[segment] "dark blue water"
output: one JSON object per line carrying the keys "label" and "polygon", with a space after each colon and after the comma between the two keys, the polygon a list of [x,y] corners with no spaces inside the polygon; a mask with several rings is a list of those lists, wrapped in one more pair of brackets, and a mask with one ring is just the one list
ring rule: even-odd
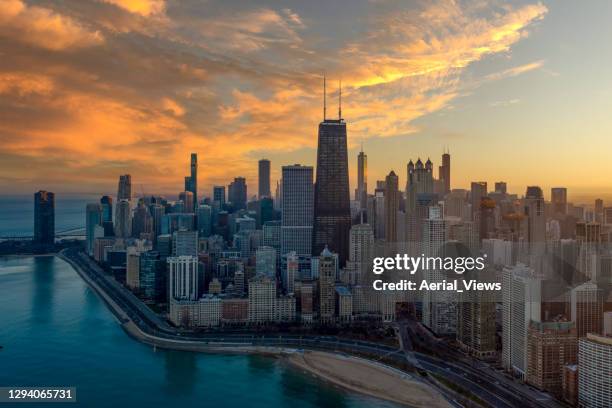
{"label": "dark blue water", "polygon": [[[33,194],[29,196],[0,196],[0,236],[29,236],[33,235],[34,215],[34,198]],[[81,228],[85,226],[85,212],[86,204],[92,202],[99,202],[101,195],[68,195],[56,194],[55,199],[55,216],[56,232],[66,231],[72,229]]]}
{"label": "dark blue water", "polygon": [[[54,256],[33,258],[0,258],[0,346],[0,386],[76,386],[78,402],[65,404],[51,403],[39,404],[45,408],[56,406],[77,407],[291,407],[390,407],[394,405],[369,398],[347,393],[291,368],[279,360],[259,356],[211,355],[197,353],[154,350],[137,342],[126,335],[102,301],[87,286],[69,265]],[[38,404],[18,404],[27,407]]]}

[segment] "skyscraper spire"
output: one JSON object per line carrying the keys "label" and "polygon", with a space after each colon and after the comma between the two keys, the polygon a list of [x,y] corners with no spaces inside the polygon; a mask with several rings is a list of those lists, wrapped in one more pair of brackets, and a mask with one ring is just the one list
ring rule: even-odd
{"label": "skyscraper spire", "polygon": [[323,92],[324,96],[323,101],[323,119],[325,122],[326,118],[326,77],[324,73],[323,82]]}
{"label": "skyscraper spire", "polygon": [[341,120],[342,118],[342,113],[341,109],[342,97],[341,80],[339,80],[339,100],[338,115],[339,115],[338,119]]}

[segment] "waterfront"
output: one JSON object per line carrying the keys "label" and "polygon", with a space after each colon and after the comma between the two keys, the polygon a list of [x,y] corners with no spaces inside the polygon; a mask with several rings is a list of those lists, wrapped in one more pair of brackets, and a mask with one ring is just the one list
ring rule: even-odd
{"label": "waterfront", "polygon": [[276,359],[245,355],[214,355],[186,352],[154,350],[128,337],[104,304],[67,263],[55,257],[20,258],[0,258],[0,314],[3,323],[0,327],[0,345],[5,346],[0,352],[0,386],[77,386],[78,405],[90,407],[118,405],[127,406],[165,407],[170,405],[226,407],[243,406],[246,399],[250,406],[285,407],[393,407],[393,404],[346,392],[296,370]]}

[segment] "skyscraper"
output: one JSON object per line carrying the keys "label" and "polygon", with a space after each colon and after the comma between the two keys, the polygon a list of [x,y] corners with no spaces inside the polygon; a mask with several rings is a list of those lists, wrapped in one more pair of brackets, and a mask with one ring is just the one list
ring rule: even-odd
{"label": "skyscraper", "polygon": [[226,199],[225,195],[225,186],[214,186],[213,189],[213,201],[214,201],[218,202],[220,207],[223,207],[224,204]]}
{"label": "skyscraper", "polygon": [[554,215],[565,215],[567,212],[567,189],[563,187],[552,187],[551,190],[551,197],[552,211]]}
{"label": "skyscraper", "polygon": [[387,176],[385,182],[385,208],[384,212],[385,218],[385,240],[389,243],[398,241],[397,230],[397,214],[399,210],[398,176],[392,170]]}
{"label": "skyscraper", "polygon": [[298,256],[310,256],[312,248],[313,214],[314,209],[313,174],[313,168],[309,166],[295,165],[282,167],[282,189],[281,248],[281,255],[284,255],[294,250]]}
{"label": "skyscraper", "polygon": [[247,194],[247,190],[246,179],[242,177],[237,177],[230,184],[228,188],[228,200],[233,206],[236,210],[246,208]]}
{"label": "skyscraper", "polygon": [[494,186],[495,188],[495,192],[503,194],[506,194],[507,192],[507,183],[502,181],[498,182],[495,182]]}
{"label": "skyscraper", "polygon": [[131,215],[130,202],[126,199],[122,199],[117,202],[115,214],[115,236],[118,238],[127,238],[131,236]]}
{"label": "skyscraper", "polygon": [[55,207],[54,202],[54,193],[40,190],[34,196],[34,242],[41,244],[53,244],[55,236],[55,224],[54,211]]}
{"label": "skyscraper", "polygon": [[179,200],[183,202],[183,206],[185,214],[186,213],[193,213],[195,212],[194,205],[195,198],[193,192],[186,190],[187,191],[180,192],[179,195]]}
{"label": "skyscraper", "polygon": [[525,215],[527,219],[527,234],[530,247],[530,252],[533,254],[538,254],[544,250],[546,235],[546,218],[544,210],[545,205],[542,191],[540,187],[536,186],[528,186],[527,188],[525,200]]}
{"label": "skyscraper", "polygon": [[363,147],[358,155],[357,166],[357,188],[355,191],[355,200],[360,203],[360,209],[363,210],[367,209],[367,155],[363,151]]}
{"label": "skyscraper", "polygon": [[270,161],[266,159],[261,159],[258,164],[259,165],[258,170],[258,183],[259,181],[258,198],[260,199],[264,197],[268,197],[271,198],[270,183]]}
{"label": "skyscraper", "polygon": [[194,256],[179,256],[177,257],[171,257],[167,258],[169,274],[169,293],[171,300],[198,300],[198,259]]}
{"label": "skyscraper", "polygon": [[612,377],[610,374],[612,371],[612,338],[587,333],[587,337],[579,340],[579,350],[578,359],[579,363],[578,374],[578,386],[579,406],[582,407],[604,408],[612,406]]}
{"label": "skyscraper", "polygon": [[442,156],[442,164],[439,168],[439,179],[444,182],[444,194],[451,192],[450,181],[451,174],[450,169],[450,160],[451,160],[449,152],[445,152]]}
{"label": "skyscraper", "polygon": [[185,191],[191,192],[193,194],[192,201],[188,207],[187,203],[185,201],[185,208],[186,212],[193,213],[196,211],[198,205],[197,190],[197,184],[198,180],[197,175],[198,168],[197,157],[197,153],[191,153],[190,172],[190,176],[185,177]]}
{"label": "skyscraper", "polygon": [[94,243],[96,232],[96,227],[101,226],[102,222],[102,217],[103,209],[101,204],[97,203],[91,203],[86,205],[86,237],[87,251],[89,255],[93,255]]}
{"label": "skyscraper", "polygon": [[421,194],[429,194],[433,193],[433,163],[428,159],[425,166],[419,158],[415,164],[410,160],[407,166],[407,177],[406,192],[408,203],[407,201],[406,212],[409,214],[413,214],[416,208],[417,196]]}
{"label": "skyscraper", "polygon": [[124,199],[130,201],[132,198],[131,175],[128,174],[119,176],[118,189],[117,200],[119,201]]}
{"label": "skyscraper", "polygon": [[103,210],[102,218],[102,222],[112,222],[113,220],[113,202],[112,197],[106,195],[101,197],[100,202],[102,206]]}
{"label": "skyscraper", "polygon": [[472,216],[472,220],[476,220],[477,215],[480,209],[480,205],[481,199],[487,195],[487,182],[482,181],[480,182],[471,182],[471,186],[470,197]]}
{"label": "skyscraper", "polygon": [[323,121],[319,124],[314,209],[313,253],[317,254],[322,252],[326,245],[333,251],[338,253],[341,266],[343,266],[348,256],[349,244],[349,230],[351,225],[349,185],[346,124],[341,116],[341,106],[339,106],[339,118],[334,120],[325,118],[325,106]]}
{"label": "skyscraper", "polygon": [[326,324],[333,323],[335,320],[335,285],[336,259],[326,246],[320,255],[319,262],[319,315],[321,323]]}

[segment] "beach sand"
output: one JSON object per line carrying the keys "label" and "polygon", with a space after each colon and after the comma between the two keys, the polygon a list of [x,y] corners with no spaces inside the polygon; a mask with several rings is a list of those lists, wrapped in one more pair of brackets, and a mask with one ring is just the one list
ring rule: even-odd
{"label": "beach sand", "polygon": [[316,351],[295,352],[288,356],[288,361],[295,366],[312,373],[324,379],[349,390],[378,398],[413,407],[446,408],[451,406],[438,392],[429,386],[410,377],[410,375],[378,363],[359,358]]}

